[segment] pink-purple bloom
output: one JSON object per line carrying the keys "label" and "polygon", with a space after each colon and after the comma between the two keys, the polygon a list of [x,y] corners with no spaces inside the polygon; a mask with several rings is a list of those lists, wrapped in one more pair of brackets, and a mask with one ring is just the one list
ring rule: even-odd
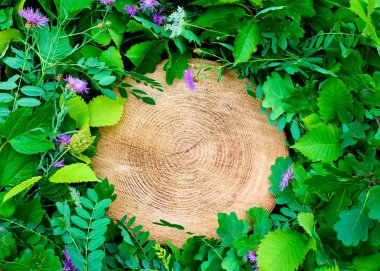
{"label": "pink-purple bloom", "polygon": [[158,6],[161,4],[156,0],[141,0],[140,3],[140,7],[144,13],[146,9],[150,11],[151,11],[155,10],[156,6]]}
{"label": "pink-purple bloom", "polygon": [[256,253],[253,251],[249,251],[247,254],[247,258],[250,262],[252,265],[252,269],[253,267],[254,271],[258,271],[257,258]]}
{"label": "pink-purple bloom", "polygon": [[35,12],[31,7],[28,7],[28,8],[21,10],[18,12],[20,16],[21,16],[27,20],[26,25],[28,27],[37,27],[41,28],[45,26],[45,25],[49,20],[50,19],[45,16],[42,16],[37,8]]}
{"label": "pink-purple bloom", "polygon": [[56,168],[61,168],[65,166],[64,163],[65,159],[63,157],[61,160],[53,164],[53,167]]}
{"label": "pink-purple bloom", "polygon": [[74,91],[79,94],[88,93],[88,91],[87,82],[78,78],[73,77],[69,75],[64,80],[67,82],[66,87]]}
{"label": "pink-purple bloom", "polygon": [[163,16],[161,14],[162,11],[158,12],[156,12],[152,14],[152,18],[154,23],[155,24],[160,27],[162,25],[163,21]]}
{"label": "pink-purple bloom", "polygon": [[194,91],[195,89],[195,85],[194,80],[191,69],[189,68],[184,71],[184,81],[186,85],[189,89],[190,91]]}
{"label": "pink-purple bloom", "polygon": [[61,271],[77,271],[77,270],[71,259],[69,254],[66,248],[66,246],[63,251],[65,259],[62,261],[63,265],[63,269],[62,267]]}
{"label": "pink-purple bloom", "polygon": [[280,187],[281,191],[282,191],[288,186],[289,182],[293,177],[293,174],[294,172],[290,165],[287,170],[283,173],[281,182]]}
{"label": "pink-purple bloom", "polygon": [[61,134],[60,136],[59,134],[55,140],[55,144],[58,145],[62,145],[66,146],[70,144],[71,138],[71,136],[66,134]]}
{"label": "pink-purple bloom", "polygon": [[126,5],[123,9],[131,16],[135,16],[137,11],[137,7],[129,5]]}
{"label": "pink-purple bloom", "polygon": [[103,4],[107,5],[111,5],[116,1],[114,0],[99,0],[99,2],[101,2]]}

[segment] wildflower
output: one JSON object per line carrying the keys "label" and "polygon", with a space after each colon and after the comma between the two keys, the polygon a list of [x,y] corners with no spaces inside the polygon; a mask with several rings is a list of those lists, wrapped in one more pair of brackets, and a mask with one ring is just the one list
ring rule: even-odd
{"label": "wildflower", "polygon": [[135,16],[137,11],[137,7],[129,5],[126,5],[123,9],[131,16]]}
{"label": "wildflower", "polygon": [[107,5],[111,5],[116,1],[114,0],[99,0],[99,2],[101,2],[103,4]]}
{"label": "wildflower", "polygon": [[280,187],[281,191],[282,191],[288,186],[289,182],[293,177],[293,173],[294,173],[293,169],[289,166],[287,170],[283,173],[281,182]]}
{"label": "wildflower", "polygon": [[55,144],[57,145],[61,145],[65,146],[69,145],[71,140],[71,136],[66,134],[62,134],[58,136],[57,137],[55,140]]}
{"label": "wildflower", "polygon": [[19,11],[18,14],[27,20],[25,27],[37,27],[41,28],[45,26],[45,22],[46,24],[49,20],[50,19],[44,16],[43,16],[39,13],[39,9],[35,9],[37,10],[35,11],[30,7]]}
{"label": "wildflower", "polygon": [[170,38],[174,38],[179,36],[182,33],[183,27],[185,23],[185,17],[186,15],[184,10],[180,7],[178,7],[176,12],[174,12],[167,18],[167,22],[168,22],[164,27],[165,30],[171,30],[172,32],[170,36]]}
{"label": "wildflower", "polygon": [[144,13],[146,9],[150,11],[156,10],[155,9],[155,7],[160,5],[160,3],[156,0],[141,0],[140,3],[140,7]]}
{"label": "wildflower", "polygon": [[64,161],[65,161],[63,157],[61,160],[53,164],[53,167],[56,168],[60,168],[64,167]]}
{"label": "wildflower", "polygon": [[152,14],[152,18],[154,23],[155,24],[160,27],[162,25],[163,21],[163,16],[161,15],[162,11],[162,9],[158,12],[156,12]]}
{"label": "wildflower", "polygon": [[65,259],[62,261],[63,265],[63,269],[62,267],[61,271],[77,271],[76,267],[74,265],[66,248],[66,246],[63,251]]}
{"label": "wildflower", "polygon": [[86,93],[88,93],[87,82],[78,78],[73,77],[69,75],[65,80],[67,82],[66,87],[74,91],[79,94]]}
{"label": "wildflower", "polygon": [[184,71],[184,81],[187,86],[188,87],[190,91],[194,91],[195,89],[195,85],[194,80],[191,69],[189,68]]}
{"label": "wildflower", "polygon": [[77,207],[81,207],[80,198],[80,193],[73,187],[70,186],[68,187],[70,196],[74,203]]}
{"label": "wildflower", "polygon": [[84,130],[81,130],[74,134],[70,143],[69,148],[73,153],[78,154],[79,154],[86,150],[93,142],[95,137],[91,137],[90,133],[88,131]]}
{"label": "wildflower", "polygon": [[257,257],[255,252],[254,251],[250,251],[247,253],[247,257],[250,262],[251,262],[252,266],[252,268],[255,270],[253,271],[258,271],[257,261]]}

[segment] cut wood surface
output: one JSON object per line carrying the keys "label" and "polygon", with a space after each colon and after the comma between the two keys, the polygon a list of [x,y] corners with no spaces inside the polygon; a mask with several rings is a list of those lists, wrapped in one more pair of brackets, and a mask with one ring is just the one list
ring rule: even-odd
{"label": "cut wood surface", "polygon": [[[237,80],[237,75],[230,72],[224,74],[221,82],[217,82],[217,70],[201,72],[199,76],[209,75],[196,83],[196,91],[190,92],[182,80],[176,80],[169,87],[165,82],[165,74],[162,62],[153,74],[146,74],[164,85],[164,93],[142,85],[134,87],[147,91],[156,101],[156,106],[147,105],[133,97],[127,101],[122,119],[118,125],[101,129],[101,136],[97,149],[97,155],[94,159],[95,170],[99,177],[106,178],[115,185],[117,198],[111,206],[109,213],[116,219],[120,219],[125,215],[137,217],[136,223],[143,225],[145,230],[149,230],[152,238],[159,241],[168,240],[179,246],[185,242],[191,232],[213,238],[216,233],[218,213],[235,211],[240,218],[245,218],[245,211],[254,206],[259,206],[272,211],[275,199],[268,193],[270,168],[278,156],[288,156],[288,149],[285,144],[285,135],[269,124],[266,116],[260,113],[260,101],[254,99],[246,93],[245,81]],[[218,66],[216,62],[193,59],[191,66],[194,74],[201,68],[208,66]],[[179,230],[154,224],[162,219],[183,226],[186,230]]]}

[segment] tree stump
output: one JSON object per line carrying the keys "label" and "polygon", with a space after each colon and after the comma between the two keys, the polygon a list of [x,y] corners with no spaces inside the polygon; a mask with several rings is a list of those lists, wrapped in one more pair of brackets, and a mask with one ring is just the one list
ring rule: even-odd
{"label": "tree stump", "polygon": [[[179,247],[190,236],[187,231],[213,238],[216,234],[218,213],[235,211],[239,217],[244,218],[246,210],[254,206],[272,210],[275,204],[273,198],[268,191],[270,168],[278,156],[288,156],[284,133],[280,133],[268,123],[267,116],[260,113],[260,102],[247,95],[245,81],[238,80],[236,74],[226,71],[221,82],[217,82],[217,71],[205,72],[210,76],[197,82],[195,92],[190,92],[183,81],[177,79],[169,87],[165,82],[165,75],[162,62],[153,74],[146,74],[164,85],[163,93],[142,85],[135,87],[149,93],[157,101],[155,106],[147,105],[133,97],[127,101],[122,119],[118,125],[101,129],[101,136],[97,149],[97,155],[93,160],[96,173],[100,178],[108,178],[115,186],[117,198],[110,208],[109,213],[112,217],[120,219],[125,215],[137,217],[136,223],[143,225],[145,230],[149,230],[152,238],[158,241],[169,240]],[[195,75],[198,68],[209,66],[219,66],[216,62],[194,59],[191,65]],[[154,224],[162,220],[183,226],[186,230],[181,230]]]}

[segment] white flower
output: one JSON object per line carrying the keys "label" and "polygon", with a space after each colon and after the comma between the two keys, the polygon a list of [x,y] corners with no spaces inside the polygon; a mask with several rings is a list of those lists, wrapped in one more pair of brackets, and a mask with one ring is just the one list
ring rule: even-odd
{"label": "white flower", "polygon": [[185,17],[186,15],[184,10],[182,7],[178,7],[176,12],[174,12],[167,18],[166,22],[168,22],[164,25],[164,29],[167,30],[171,30],[172,32],[170,36],[170,38],[174,38],[180,36],[182,32],[183,28],[185,24]]}
{"label": "white flower", "polygon": [[81,207],[80,198],[80,193],[73,187],[69,186],[68,188],[69,188],[70,195],[71,197],[74,202],[74,203],[77,207]]}

